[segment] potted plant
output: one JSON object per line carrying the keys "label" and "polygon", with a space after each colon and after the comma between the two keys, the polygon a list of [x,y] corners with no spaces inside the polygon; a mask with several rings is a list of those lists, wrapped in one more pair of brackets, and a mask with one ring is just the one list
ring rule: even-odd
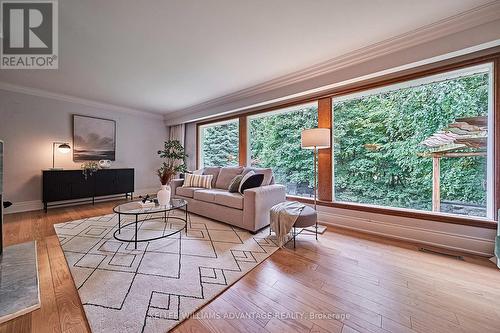
{"label": "potted plant", "polygon": [[169,140],[164,142],[164,149],[158,151],[158,154],[163,160],[162,166],[156,171],[161,183],[161,190],[157,194],[158,201],[160,205],[166,205],[169,203],[171,195],[169,183],[176,174],[180,172],[186,172],[187,169],[185,164],[185,160],[188,155],[186,154],[183,145],[177,140]]}
{"label": "potted plant", "polygon": [[88,161],[81,164],[81,165],[82,172],[86,181],[88,178],[88,176],[92,176],[92,174],[98,171],[99,167],[99,166],[98,162],[94,161]]}

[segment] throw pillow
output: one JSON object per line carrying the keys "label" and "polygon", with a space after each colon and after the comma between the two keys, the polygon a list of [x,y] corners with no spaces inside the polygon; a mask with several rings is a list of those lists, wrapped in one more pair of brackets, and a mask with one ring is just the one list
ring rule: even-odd
{"label": "throw pillow", "polygon": [[189,174],[185,173],[185,179],[182,187],[195,187],[211,189],[213,175],[201,175]]}
{"label": "throw pillow", "polygon": [[243,178],[241,179],[240,184],[238,188],[238,192],[242,193],[241,188],[242,185],[246,180],[247,179],[251,176],[255,174],[255,172],[251,171],[250,171],[245,174],[243,174]]}
{"label": "throw pillow", "polygon": [[240,184],[243,177],[243,175],[237,175],[232,179],[228,188],[228,191],[231,193],[237,193],[239,189]]}
{"label": "throw pillow", "polygon": [[247,178],[240,186],[240,193],[242,193],[243,195],[244,190],[254,188],[261,186],[262,183],[264,179],[264,175],[262,174],[254,174]]}

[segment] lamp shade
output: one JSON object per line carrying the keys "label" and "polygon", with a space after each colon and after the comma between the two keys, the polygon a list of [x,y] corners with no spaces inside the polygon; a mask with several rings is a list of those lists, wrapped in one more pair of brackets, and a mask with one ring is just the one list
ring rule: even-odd
{"label": "lamp shade", "polygon": [[301,132],[301,147],[304,149],[312,149],[316,148],[319,149],[330,148],[330,129],[326,128],[314,128],[312,129],[306,129]]}
{"label": "lamp shade", "polygon": [[70,144],[65,143],[58,146],[58,151],[62,153],[68,153],[71,149],[72,148],[68,145]]}

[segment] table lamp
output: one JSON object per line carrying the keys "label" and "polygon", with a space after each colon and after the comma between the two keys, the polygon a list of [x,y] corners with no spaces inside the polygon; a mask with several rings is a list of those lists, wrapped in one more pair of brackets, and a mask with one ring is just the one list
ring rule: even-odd
{"label": "table lamp", "polygon": [[53,142],[52,149],[52,166],[51,170],[62,170],[62,168],[56,168],[55,165],[55,151],[56,145],[58,145],[57,150],[61,153],[65,154],[69,152],[70,152],[71,148],[69,144],[65,142]]}

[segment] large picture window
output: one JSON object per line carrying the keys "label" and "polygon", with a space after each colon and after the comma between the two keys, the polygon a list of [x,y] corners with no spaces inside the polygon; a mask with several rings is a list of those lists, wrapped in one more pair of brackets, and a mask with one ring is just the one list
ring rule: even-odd
{"label": "large picture window", "polygon": [[254,167],[269,167],[273,169],[276,182],[285,185],[287,194],[311,197],[313,196],[313,154],[311,150],[301,149],[301,133],[302,129],[317,127],[317,102],[287,108],[268,113],[264,113],[248,117],[249,137],[250,165]]}
{"label": "large picture window", "polygon": [[376,205],[492,218],[493,212],[492,107],[492,65],[486,64],[341,97],[333,98],[333,157],[334,201],[363,203]]}
{"label": "large picture window", "polygon": [[199,167],[210,166],[235,166],[239,164],[239,126],[238,119],[232,120],[205,125],[201,125],[198,129],[199,141]]}

